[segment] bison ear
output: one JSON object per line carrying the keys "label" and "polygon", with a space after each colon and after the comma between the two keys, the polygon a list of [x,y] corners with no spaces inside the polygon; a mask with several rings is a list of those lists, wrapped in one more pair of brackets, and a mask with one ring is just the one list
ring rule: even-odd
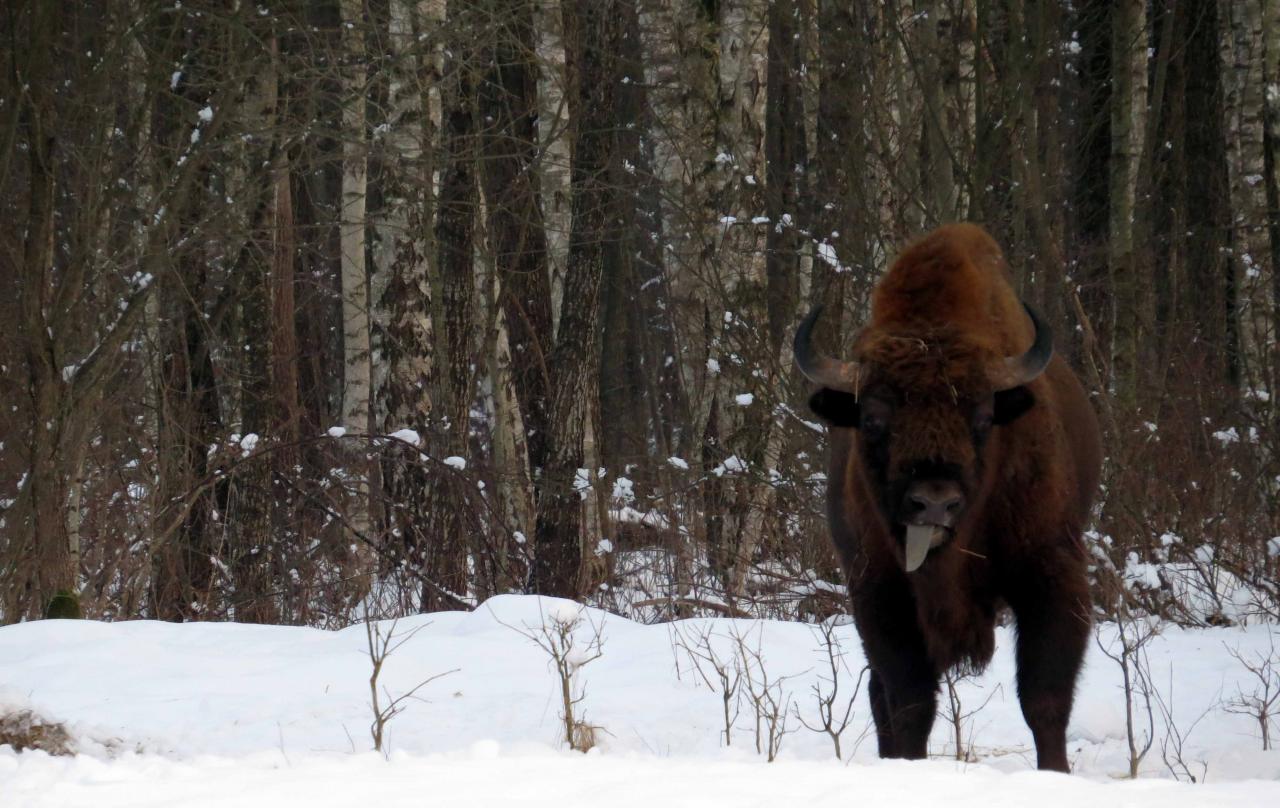
{"label": "bison ear", "polygon": [[809,406],[812,412],[833,427],[856,428],[860,421],[860,406],[857,398],[853,394],[822,387],[809,398]]}
{"label": "bison ear", "polygon": [[1006,390],[996,391],[994,398],[993,424],[998,425],[1003,425],[1011,423],[1029,410],[1035,403],[1035,397],[1025,385],[1020,385]]}

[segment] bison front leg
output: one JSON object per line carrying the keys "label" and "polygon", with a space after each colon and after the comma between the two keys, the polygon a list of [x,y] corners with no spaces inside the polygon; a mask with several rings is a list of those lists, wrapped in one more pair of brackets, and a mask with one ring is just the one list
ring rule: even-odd
{"label": "bison front leg", "polygon": [[926,757],[928,738],[936,715],[938,678],[926,654],[923,641],[916,627],[908,622],[884,621],[885,611],[881,611],[874,627],[863,621],[860,626],[871,672],[868,689],[877,736],[880,757],[918,759]]}
{"label": "bison front leg", "polygon": [[927,755],[928,740],[937,709],[937,682],[926,677],[896,678],[886,687],[885,678],[873,670],[869,688],[877,735],[880,758],[924,759]]}
{"label": "bison front leg", "polygon": [[1024,579],[1029,585],[1011,601],[1017,624],[1017,681],[1019,698],[1024,718],[1032,732],[1037,752],[1037,768],[1069,772],[1066,748],[1066,732],[1073,704],[1075,684],[1087,645],[1089,630],[1089,597],[1082,564],[1069,563],[1057,568],[1053,574]]}

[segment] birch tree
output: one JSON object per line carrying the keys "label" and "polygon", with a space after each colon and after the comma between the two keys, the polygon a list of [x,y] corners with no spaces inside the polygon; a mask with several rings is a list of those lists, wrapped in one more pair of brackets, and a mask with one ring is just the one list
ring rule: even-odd
{"label": "birch tree", "polygon": [[[340,238],[343,340],[342,426],[350,432],[362,435],[372,433],[371,385],[372,381],[371,362],[372,358],[369,283],[366,259],[367,140],[366,135],[366,32],[363,0],[342,0],[343,90],[343,159]],[[363,447],[351,454],[357,501],[348,517],[353,531],[360,535],[368,532],[369,467]]]}

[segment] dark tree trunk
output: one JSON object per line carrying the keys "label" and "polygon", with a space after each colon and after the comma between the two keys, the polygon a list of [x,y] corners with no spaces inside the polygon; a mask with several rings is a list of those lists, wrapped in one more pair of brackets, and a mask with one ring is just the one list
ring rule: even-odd
{"label": "dark tree trunk", "polygon": [[[478,33],[471,2],[450,2],[448,22],[451,33],[442,80],[442,129],[441,176],[435,232],[438,255],[438,304],[435,308],[438,350],[433,371],[437,378],[438,399],[434,417],[440,456],[468,456],[468,419],[472,375],[471,326],[472,322],[474,231],[478,194],[476,178],[474,40]],[[456,608],[456,600],[443,596],[439,589],[460,594],[467,593],[467,546],[461,514],[466,504],[455,498],[457,481],[446,475],[435,473],[429,482],[428,527],[421,538],[424,570],[436,587],[423,587],[423,610]]]}
{"label": "dark tree trunk", "polygon": [[616,190],[617,220],[626,223],[604,246],[604,264],[611,269],[604,275],[602,293],[600,394],[602,458],[607,468],[621,470],[633,463],[642,476],[651,442],[662,461],[674,452],[674,430],[685,413],[677,363],[672,361],[677,354],[672,317],[670,289],[662,261],[661,189],[653,171],[653,116],[645,81],[645,64],[637,0],[623,0],[617,4],[620,20],[619,74],[630,79],[616,88],[616,158],[611,163],[611,182]]}
{"label": "dark tree trunk", "polygon": [[501,303],[508,326],[514,384],[526,431],[529,461],[534,473],[545,463],[548,452],[548,409],[551,396],[548,355],[553,333],[551,296],[546,237],[536,164],[539,154],[537,131],[537,70],[533,21],[534,8],[531,0],[477,0],[477,11],[484,23],[480,40],[484,49],[484,71],[478,91],[480,118],[486,124],[480,134],[480,175],[487,211],[488,238],[501,285]]}
{"label": "dark tree trunk", "polygon": [[1104,330],[1109,321],[1107,279],[1107,240],[1109,217],[1108,177],[1111,145],[1111,0],[1087,0],[1079,6],[1073,25],[1079,33],[1078,90],[1071,110],[1081,134],[1074,139],[1075,147],[1070,154],[1072,184],[1071,191],[1073,216],[1068,217],[1068,260],[1077,281],[1081,303],[1099,343],[1106,345],[1109,338]]}
{"label": "dark tree trunk", "polygon": [[573,150],[571,171],[572,221],[563,301],[551,367],[554,373],[550,414],[549,452],[543,470],[542,490],[537,505],[535,556],[531,584],[534,592],[575,598],[581,559],[582,495],[575,484],[578,470],[584,465],[583,435],[592,400],[599,392],[593,381],[598,378],[597,326],[604,248],[620,226],[609,176],[611,159],[617,159],[613,129],[615,121],[619,13],[614,0],[576,0],[564,6]]}
{"label": "dark tree trunk", "polygon": [[[765,193],[766,214],[773,225],[767,229],[765,261],[769,364],[777,362],[785,338],[792,324],[799,287],[799,263],[801,242],[795,218],[799,213],[798,181],[808,167],[800,80],[803,63],[802,40],[799,36],[799,7],[790,2],[772,2],[769,7],[768,26],[769,30],[765,127],[766,184]],[[792,217],[791,225],[786,225],[786,217]]]}
{"label": "dark tree trunk", "polygon": [[815,337],[815,346],[829,355],[843,355],[843,319],[851,308],[855,318],[863,312],[875,274],[870,241],[874,221],[868,175],[868,157],[871,146],[861,100],[869,90],[874,17],[863,4],[820,0],[818,23],[819,51],[821,68],[816,126],[815,177],[812,193],[815,236],[821,245],[830,245],[830,253],[819,246],[814,264],[811,292],[812,303],[822,303],[826,308]]}
{"label": "dark tree trunk", "polygon": [[1236,260],[1231,249],[1233,245],[1223,100],[1219,8],[1217,0],[1187,0],[1178,4],[1184,34],[1177,39],[1184,47],[1185,94],[1187,269],[1189,285],[1185,299],[1188,320],[1196,324],[1196,331],[1206,363],[1223,382],[1235,388],[1239,384],[1240,370]]}

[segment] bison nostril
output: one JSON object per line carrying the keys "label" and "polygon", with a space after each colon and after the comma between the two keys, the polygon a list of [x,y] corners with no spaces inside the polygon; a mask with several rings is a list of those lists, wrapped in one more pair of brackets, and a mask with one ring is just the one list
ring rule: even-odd
{"label": "bison nostril", "polygon": [[965,505],[964,496],[953,487],[928,483],[915,485],[903,498],[904,519],[917,524],[929,524],[951,526],[959,516]]}

